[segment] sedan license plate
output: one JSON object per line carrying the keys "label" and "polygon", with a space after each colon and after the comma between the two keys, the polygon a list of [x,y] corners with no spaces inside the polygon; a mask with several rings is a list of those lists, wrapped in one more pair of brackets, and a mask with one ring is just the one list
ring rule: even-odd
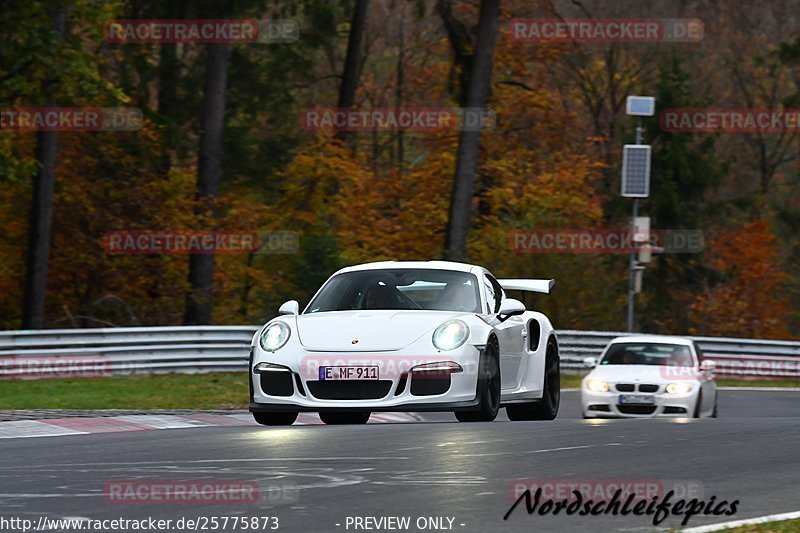
{"label": "sedan license plate", "polygon": [[633,404],[655,405],[655,400],[654,396],[640,395],[619,395],[619,404],[624,404],[626,405]]}
{"label": "sedan license plate", "polygon": [[321,366],[319,369],[319,380],[379,380],[379,366]]}

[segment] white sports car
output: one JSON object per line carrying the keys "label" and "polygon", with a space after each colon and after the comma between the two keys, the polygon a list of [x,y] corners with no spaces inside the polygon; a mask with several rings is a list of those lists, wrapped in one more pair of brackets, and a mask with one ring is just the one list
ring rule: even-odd
{"label": "white sports car", "polygon": [[452,411],[460,421],[494,421],[500,407],[505,407],[511,420],[551,420],[557,416],[560,397],[559,356],[556,335],[546,315],[526,309],[520,301],[506,297],[505,289],[550,293],[554,280],[498,280],[480,266],[440,261],[418,262],[391,262],[358,265],[339,270],[325,282],[301,313],[297,300],[288,301],[279,308],[280,316],[268,322],[253,338],[250,360],[250,410],[258,423],[268,425],[290,425],[301,411],[318,412],[326,424],[365,423],[373,411]]}
{"label": "white sports car", "polygon": [[583,418],[634,417],[672,416],[677,417],[717,417],[717,388],[714,379],[714,361],[702,359],[702,354],[694,342],[685,338],[655,335],[618,337],[612,340],[606,348],[598,361],[591,357],[584,359],[585,364],[595,368],[583,379],[581,390]]}

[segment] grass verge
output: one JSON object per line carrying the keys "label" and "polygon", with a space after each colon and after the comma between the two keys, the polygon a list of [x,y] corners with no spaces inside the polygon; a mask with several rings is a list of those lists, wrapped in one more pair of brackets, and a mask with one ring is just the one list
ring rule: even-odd
{"label": "grass verge", "polygon": [[[248,405],[248,390],[247,375],[242,372],[225,373],[183,374],[128,376],[105,378],[48,379],[36,380],[1,380],[0,385],[0,409],[245,409]],[[719,386],[782,387],[796,387],[800,385],[797,380],[763,380],[759,381],[737,380],[718,380]],[[583,375],[561,374],[561,388],[579,388]]]}
{"label": "grass verge", "polygon": [[0,386],[0,409],[214,409],[247,408],[249,399],[247,375],[243,372],[220,373],[201,374],[140,375],[99,378],[53,379],[31,380],[3,380]]}
{"label": "grass verge", "polygon": [[723,530],[726,533],[800,533],[800,520],[798,519],[784,521],[770,522],[762,524],[742,526]]}

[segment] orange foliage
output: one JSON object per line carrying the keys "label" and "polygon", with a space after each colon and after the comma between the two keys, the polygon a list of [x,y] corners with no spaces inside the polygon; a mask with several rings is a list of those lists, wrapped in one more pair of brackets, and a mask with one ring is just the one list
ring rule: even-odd
{"label": "orange foliage", "polygon": [[768,222],[763,219],[741,225],[733,230],[721,232],[712,242],[709,248],[710,265],[722,275],[722,281],[706,289],[702,294],[698,294],[690,307],[691,316],[700,334],[737,337],[785,339],[790,337],[786,321],[790,306],[781,293],[788,278],[780,266],[779,248],[775,235]]}
{"label": "orange foliage", "polygon": [[[136,133],[65,133],[60,135],[48,280],[47,307],[48,327],[179,324],[182,319],[188,271],[188,256],[183,254],[111,254],[104,249],[104,234],[118,230],[158,230],[179,231],[201,229],[270,231],[283,228],[267,206],[258,199],[235,191],[222,195],[217,202],[217,216],[213,219],[194,215],[195,167],[172,167],[169,176],[164,176],[160,165],[162,154],[160,131],[151,122],[145,122],[144,127]],[[263,311],[252,306],[284,281],[286,257],[275,255],[220,254],[216,259],[214,317],[216,323],[242,323],[248,315],[262,319]],[[0,301],[5,311],[0,317],[6,327],[18,327],[21,297],[19,292],[24,276],[24,250],[18,244],[26,242],[30,181],[6,183],[0,190],[0,225],[4,235],[0,242]]]}

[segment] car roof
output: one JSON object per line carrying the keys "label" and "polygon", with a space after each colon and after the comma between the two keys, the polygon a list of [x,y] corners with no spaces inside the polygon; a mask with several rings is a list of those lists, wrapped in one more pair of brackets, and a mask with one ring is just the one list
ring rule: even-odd
{"label": "car roof", "polygon": [[464,272],[474,272],[482,270],[481,267],[470,264],[446,261],[381,261],[350,266],[341,269],[334,274],[337,274],[358,271],[385,269],[397,269],[401,268],[414,269],[427,269],[444,270]]}
{"label": "car roof", "polygon": [[692,340],[685,337],[666,335],[631,335],[629,336],[622,336],[612,339],[609,344],[626,343],[657,343],[690,346],[694,343]]}

